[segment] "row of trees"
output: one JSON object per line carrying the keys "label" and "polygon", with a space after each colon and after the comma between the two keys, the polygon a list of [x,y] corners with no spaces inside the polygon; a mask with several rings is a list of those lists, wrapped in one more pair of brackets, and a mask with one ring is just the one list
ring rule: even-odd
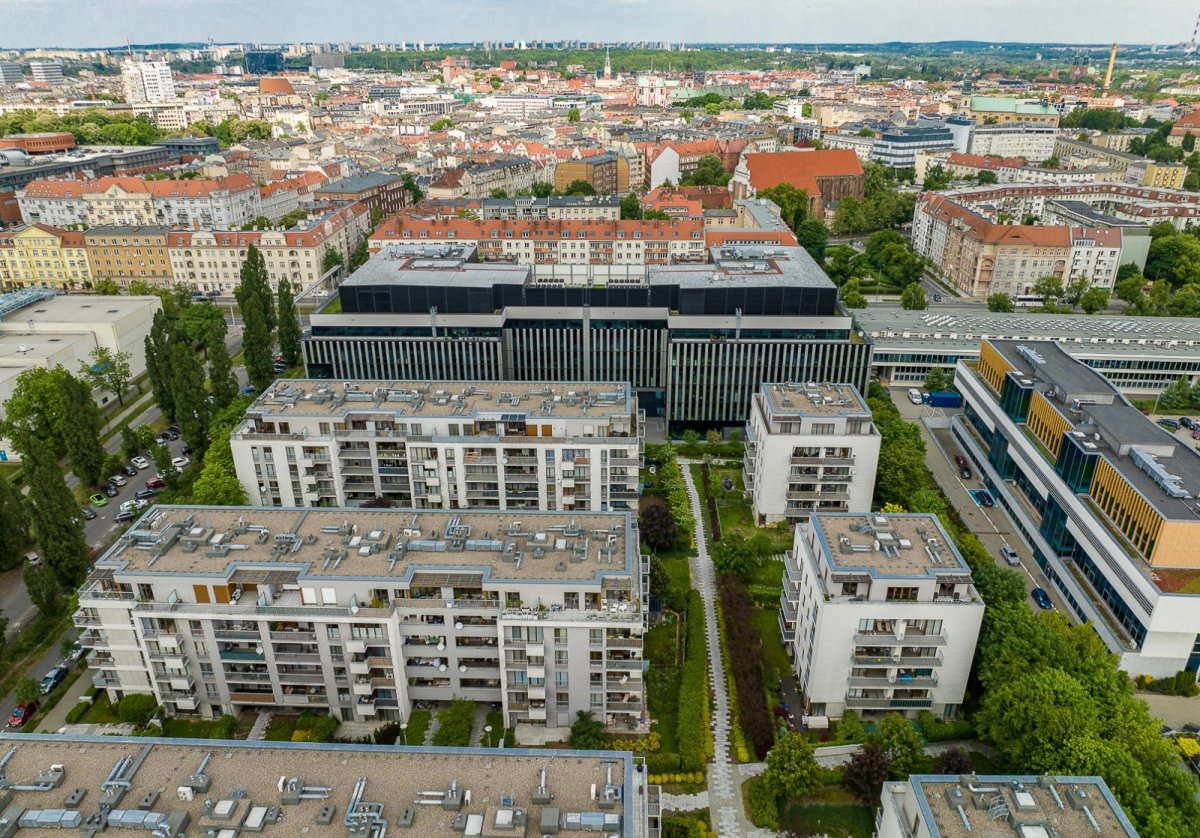
{"label": "row of trees", "polygon": [[23,133],[52,132],[67,132],[73,135],[77,144],[83,145],[106,144],[129,145],[150,145],[164,135],[147,117],[135,117],[129,112],[117,112],[93,108],[58,116],[45,111],[22,110],[0,115],[0,136]]}

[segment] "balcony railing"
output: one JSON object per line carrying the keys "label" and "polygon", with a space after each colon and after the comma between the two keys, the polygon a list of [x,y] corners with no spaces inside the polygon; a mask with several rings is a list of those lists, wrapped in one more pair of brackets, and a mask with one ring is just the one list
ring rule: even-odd
{"label": "balcony railing", "polygon": [[846,706],[850,708],[875,709],[923,709],[932,707],[933,702],[930,698],[922,699],[867,698],[847,696],[845,700]]}

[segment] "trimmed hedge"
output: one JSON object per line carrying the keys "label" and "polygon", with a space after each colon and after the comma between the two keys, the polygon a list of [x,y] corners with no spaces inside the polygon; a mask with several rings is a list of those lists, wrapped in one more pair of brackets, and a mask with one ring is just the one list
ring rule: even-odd
{"label": "trimmed hedge", "polygon": [[81,700],[66,714],[66,721],[69,725],[78,723],[92,706],[93,702],[90,698],[87,700]]}
{"label": "trimmed hedge", "polygon": [[680,771],[681,765],[681,758],[679,754],[671,753],[659,753],[657,754],[651,754],[646,757],[647,772],[652,775],[672,774]]}
{"label": "trimmed hedge", "polygon": [[927,741],[932,742],[938,742],[968,739],[974,735],[973,725],[968,720],[960,719],[945,721],[936,719],[930,711],[924,710],[918,714],[918,721]]}
{"label": "trimmed hedge", "polygon": [[677,741],[679,749],[679,767],[686,771],[697,771],[704,767],[707,756],[707,738],[709,734],[708,709],[707,659],[703,604],[699,592],[692,590],[688,596],[685,659],[680,669],[680,682],[677,721]]}
{"label": "trimmed hedge", "polygon": [[778,804],[776,796],[762,776],[756,776],[747,781],[748,787],[748,817],[753,825],[760,828],[776,830],[779,826],[779,819]]}

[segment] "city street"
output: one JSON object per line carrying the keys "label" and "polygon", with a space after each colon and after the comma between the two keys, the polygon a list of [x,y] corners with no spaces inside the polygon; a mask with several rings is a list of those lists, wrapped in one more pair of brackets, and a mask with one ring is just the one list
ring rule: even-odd
{"label": "city street", "polygon": [[[949,430],[930,431],[919,419],[931,411],[942,410],[924,405],[913,405],[905,396],[907,388],[891,388],[893,400],[904,417],[913,421],[920,429],[926,444],[926,464],[953,507],[959,510],[962,520],[980,539],[997,565],[1007,569],[1013,569],[1000,557],[1000,548],[1005,542],[1013,547],[1021,559],[1020,570],[1028,580],[1027,591],[1040,587],[1048,592],[1055,607],[1074,622],[1078,622],[1071,611],[1065,608],[1060,597],[1031,556],[1029,551],[1004,509],[998,505],[988,508],[979,505],[969,492],[984,490],[983,482],[975,472],[969,480],[962,479],[953,459],[954,455],[962,452]],[[1026,601],[1034,612],[1041,610],[1031,596]]]}

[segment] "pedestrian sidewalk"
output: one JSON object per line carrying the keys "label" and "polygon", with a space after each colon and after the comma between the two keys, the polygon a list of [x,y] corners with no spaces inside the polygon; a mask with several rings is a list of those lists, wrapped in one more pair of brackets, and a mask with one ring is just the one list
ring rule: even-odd
{"label": "pedestrian sidewalk", "polygon": [[37,725],[38,732],[56,733],[67,724],[66,717],[92,685],[92,681],[89,673],[86,669],[74,682],[62,698]]}

